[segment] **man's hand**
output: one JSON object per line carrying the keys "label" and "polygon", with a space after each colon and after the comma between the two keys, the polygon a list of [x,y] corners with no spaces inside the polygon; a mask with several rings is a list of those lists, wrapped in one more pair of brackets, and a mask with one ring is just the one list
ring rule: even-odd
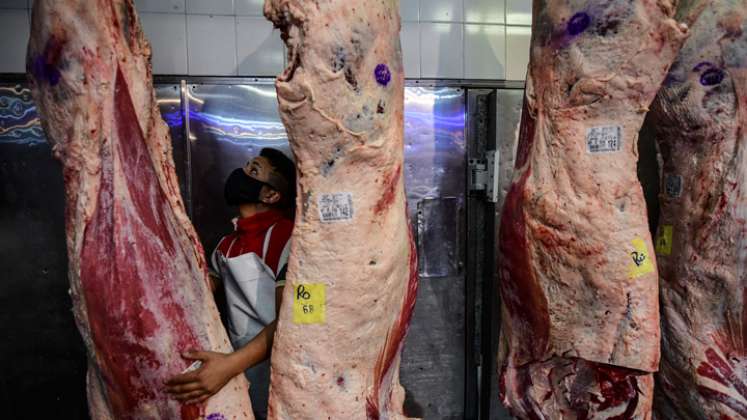
{"label": "man's hand", "polygon": [[178,375],[173,377],[166,382],[166,391],[172,394],[175,398],[188,404],[201,403],[216,393],[230,380],[242,371],[237,369],[237,364],[230,355],[216,352],[200,351],[183,353],[182,357],[189,360],[198,360],[202,362],[202,366],[196,370]]}

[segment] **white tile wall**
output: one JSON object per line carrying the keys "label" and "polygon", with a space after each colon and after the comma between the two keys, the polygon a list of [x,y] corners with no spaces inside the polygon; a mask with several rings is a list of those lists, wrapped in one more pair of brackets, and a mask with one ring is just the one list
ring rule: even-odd
{"label": "white tile wall", "polygon": [[415,22],[419,20],[419,16],[420,0],[400,0],[400,16],[402,21],[408,21]]}
{"label": "white tile wall", "polygon": [[506,0],[506,24],[523,25],[531,25],[532,9],[532,1],[528,0]]}
{"label": "white tile wall", "polygon": [[273,29],[272,23],[261,17],[238,16],[236,20],[238,63],[238,74],[246,76],[276,75],[284,69],[284,50],[279,31]]}
{"label": "white tile wall", "polygon": [[172,14],[140,12],[140,19],[146,36],[151,44],[153,72],[157,74],[188,75],[187,54],[187,43],[186,14]]}
{"label": "white tile wall", "polygon": [[490,23],[501,24],[505,22],[505,0],[464,0],[464,18],[465,22],[476,23]]}
{"label": "white tile wall", "polygon": [[463,22],[463,9],[464,7],[463,0],[420,0],[420,21]]}
{"label": "white tile wall", "polygon": [[420,34],[419,23],[415,22],[403,22],[400,35],[403,58],[403,64],[406,78],[419,78],[421,73],[420,66]]}
{"label": "white tile wall", "polygon": [[527,67],[529,59],[530,42],[531,34],[531,29],[527,27],[508,26],[506,33],[507,63],[506,74],[506,78],[510,80],[524,80],[526,76]]}
{"label": "white tile wall", "polygon": [[420,23],[421,55],[421,78],[463,78],[463,25],[454,23]]}
{"label": "white tile wall", "polygon": [[[400,12],[403,23],[401,37],[405,73],[408,78],[524,79],[528,58],[532,5],[531,0],[400,0]],[[153,48],[154,72],[158,74],[229,75],[275,76],[282,68],[285,55],[278,34],[263,17],[263,0],[135,0],[144,28]],[[23,72],[29,19],[19,12],[33,4],[33,0],[0,0],[0,70]]]}
{"label": "white tile wall", "polygon": [[263,10],[264,0],[235,0],[235,10],[237,15],[263,16]]}
{"label": "white tile wall", "polygon": [[232,16],[187,15],[188,68],[190,75],[237,75],[236,42],[236,18]]}
{"label": "white tile wall", "polygon": [[0,57],[0,73],[20,73],[25,72],[25,58],[29,35],[29,16],[27,10],[23,9],[0,9]]}
{"label": "white tile wall", "polygon": [[465,27],[465,45],[464,52],[465,78],[470,79],[505,79],[506,44],[505,29],[504,25],[487,25],[467,24]]}
{"label": "white tile wall", "polygon": [[234,15],[234,0],[186,0],[186,7],[187,13],[194,14],[204,14],[227,15]]}
{"label": "white tile wall", "polygon": [[185,0],[135,0],[135,6],[139,13],[146,12],[178,13],[185,13]]}

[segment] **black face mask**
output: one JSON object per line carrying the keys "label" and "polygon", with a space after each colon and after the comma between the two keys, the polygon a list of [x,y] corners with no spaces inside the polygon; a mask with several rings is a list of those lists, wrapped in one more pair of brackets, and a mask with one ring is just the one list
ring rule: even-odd
{"label": "black face mask", "polygon": [[257,203],[260,201],[259,197],[261,189],[264,183],[249,176],[244,172],[243,168],[237,168],[231,173],[226,181],[224,191],[224,195],[226,202],[229,206],[235,206],[247,203]]}

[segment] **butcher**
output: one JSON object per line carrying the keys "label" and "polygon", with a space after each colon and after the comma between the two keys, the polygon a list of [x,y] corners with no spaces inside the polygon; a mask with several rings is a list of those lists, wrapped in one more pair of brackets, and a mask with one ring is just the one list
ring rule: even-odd
{"label": "butcher", "polygon": [[293,211],[295,203],[295,164],[279,150],[266,148],[244,167],[235,169],[229,176],[225,184],[224,193],[227,205],[238,207],[238,218],[234,219],[235,231],[221,239],[212,255],[211,264],[215,272],[213,288],[223,287],[226,294],[229,336],[235,351],[230,354],[205,351],[188,352],[182,357],[196,361],[195,370],[174,377],[167,382],[167,390],[183,401],[200,402],[219,391],[230,379],[244,372],[250,383],[250,396],[256,419],[266,419],[270,376],[269,357],[276,326],[276,318],[280,305],[289,250],[289,241],[293,227]]}

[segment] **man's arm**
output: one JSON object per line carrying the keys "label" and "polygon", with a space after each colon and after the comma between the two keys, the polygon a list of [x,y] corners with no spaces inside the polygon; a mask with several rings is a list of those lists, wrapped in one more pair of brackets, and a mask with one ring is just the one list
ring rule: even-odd
{"label": "man's arm", "polygon": [[208,275],[209,285],[211,292],[214,293],[221,288],[222,288],[222,280],[219,275],[211,270],[210,270]]}
{"label": "man's arm", "polygon": [[283,285],[276,288],[276,320],[269,324],[254,338],[241,348],[229,354],[205,351],[198,351],[188,352],[182,355],[185,359],[202,361],[202,366],[197,370],[175,376],[166,382],[166,390],[179,400],[194,403],[202,402],[219,391],[231,379],[268,358],[270,354],[276,328],[277,318],[282,300]]}
{"label": "man's arm", "polygon": [[209,287],[214,294],[219,288],[222,288],[222,280],[220,276],[220,270],[218,262],[218,252],[220,246],[225,238],[222,238],[210,256],[210,262],[208,270]]}

